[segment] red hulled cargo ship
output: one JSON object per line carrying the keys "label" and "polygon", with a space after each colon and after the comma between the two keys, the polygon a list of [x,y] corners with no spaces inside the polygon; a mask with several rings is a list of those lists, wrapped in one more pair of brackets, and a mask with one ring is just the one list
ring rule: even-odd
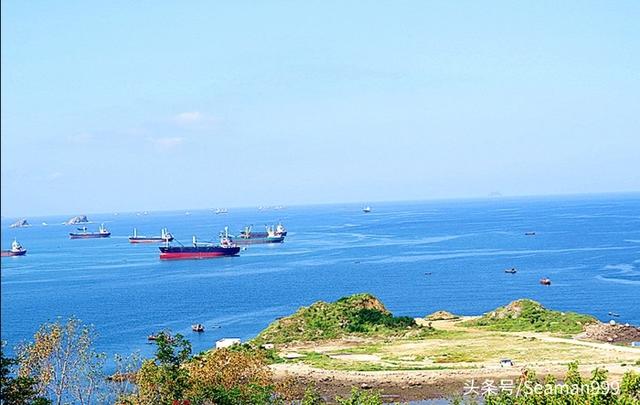
{"label": "red hulled cargo ship", "polygon": [[208,242],[197,242],[195,235],[193,238],[192,246],[171,246],[167,243],[165,246],[159,247],[160,253],[160,259],[164,260],[181,259],[204,259],[228,256],[235,256],[239,254],[240,248],[231,241],[226,230],[225,233],[221,238],[218,245]]}

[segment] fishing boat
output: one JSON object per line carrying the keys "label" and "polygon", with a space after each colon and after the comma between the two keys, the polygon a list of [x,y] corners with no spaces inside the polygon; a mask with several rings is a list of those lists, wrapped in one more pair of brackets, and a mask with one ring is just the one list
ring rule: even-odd
{"label": "fishing boat", "polygon": [[370,206],[367,206],[363,208],[363,212],[366,213],[370,213],[372,210]]}
{"label": "fishing boat", "polygon": [[548,278],[543,278],[541,279],[540,279],[539,283],[542,285],[551,285],[551,280]]}
{"label": "fishing boat", "polygon": [[128,238],[130,243],[151,243],[166,242],[170,242],[174,240],[173,235],[169,232],[168,232],[167,228],[161,228],[161,236],[144,236],[136,234],[138,229],[134,228],[133,235]]}
{"label": "fishing boat", "polygon": [[228,213],[228,209],[224,208],[218,208],[215,210],[215,214],[226,214]]}
{"label": "fishing boat", "polygon": [[187,259],[203,259],[227,256],[237,256],[240,251],[240,247],[236,245],[228,234],[228,230],[226,227],[224,232],[221,236],[219,245],[209,242],[198,242],[194,235],[192,241],[192,246],[185,246],[181,244],[172,246],[167,242],[165,246],[159,247],[160,253],[160,259],[164,260]]}
{"label": "fishing boat", "polygon": [[504,271],[505,273],[514,274],[518,271],[517,270],[516,268],[512,268],[508,269],[505,269]]}
{"label": "fishing boat", "polygon": [[285,236],[287,233],[286,229],[280,224],[277,226],[266,226],[266,232],[252,232],[252,226],[246,227],[240,234],[239,238],[235,240],[235,243],[239,245],[259,244],[280,243],[284,242]]}
{"label": "fishing boat", "polygon": [[191,327],[193,332],[196,332],[201,333],[205,331],[204,325],[197,323],[199,324],[193,324]]}
{"label": "fishing boat", "polygon": [[27,250],[23,248],[21,244],[14,239],[14,241],[13,241],[10,249],[1,251],[1,256],[4,257],[23,256],[26,254]]}
{"label": "fishing boat", "polygon": [[111,234],[102,223],[99,228],[98,232],[88,232],[87,227],[77,228],[78,232],[69,232],[69,239],[80,239],[101,238],[105,238],[110,237]]}

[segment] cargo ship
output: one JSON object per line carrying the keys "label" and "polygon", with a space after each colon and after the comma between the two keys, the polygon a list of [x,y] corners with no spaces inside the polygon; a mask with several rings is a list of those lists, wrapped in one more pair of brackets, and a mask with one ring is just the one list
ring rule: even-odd
{"label": "cargo ship", "polygon": [[136,228],[133,229],[133,235],[128,238],[130,243],[149,243],[170,242],[174,240],[173,235],[165,228],[161,229],[161,236],[151,236],[151,237],[139,235],[138,236]]}
{"label": "cargo ship", "polygon": [[280,224],[276,226],[266,226],[266,232],[253,232],[251,226],[247,227],[242,231],[240,233],[239,238],[235,239],[235,243],[239,245],[259,244],[276,243],[283,243],[287,233],[286,229]]}
{"label": "cargo ship", "polygon": [[101,238],[105,238],[110,237],[111,233],[107,230],[103,223],[99,228],[98,232],[89,232],[86,227],[77,228],[79,232],[69,232],[69,239],[80,239]]}
{"label": "cargo ship", "polygon": [[270,236],[283,237],[287,235],[287,231],[285,227],[280,223],[275,226],[266,226],[266,232],[254,232],[252,229],[252,225],[247,227],[241,231],[239,237],[244,239],[259,238],[264,238]]}
{"label": "cargo ship", "polygon": [[165,246],[159,247],[160,253],[160,259],[164,260],[179,259],[203,259],[227,256],[236,256],[240,251],[240,247],[235,244],[228,235],[226,228],[224,233],[220,239],[220,243],[216,245],[210,242],[198,242],[195,236],[193,235],[192,246],[185,246],[180,244],[180,246],[170,246],[168,241]]}
{"label": "cargo ship", "polygon": [[1,256],[4,257],[23,256],[26,254],[27,250],[23,248],[21,244],[14,239],[14,241],[13,241],[10,249],[1,251]]}

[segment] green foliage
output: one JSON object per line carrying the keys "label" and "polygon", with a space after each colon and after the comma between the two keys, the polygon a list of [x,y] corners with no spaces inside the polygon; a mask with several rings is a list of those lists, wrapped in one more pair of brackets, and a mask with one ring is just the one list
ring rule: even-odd
{"label": "green foliage", "polygon": [[189,359],[191,355],[191,343],[180,334],[172,336],[168,333],[162,332],[158,336],[156,340],[156,359],[159,364],[163,366],[178,366]]}
{"label": "green foliage", "polygon": [[15,358],[4,357],[4,341],[0,348],[0,404],[13,405],[26,405],[30,404],[37,405],[47,405],[51,403],[48,399],[38,396],[36,386],[37,388],[38,382],[35,378],[29,377],[12,376],[13,367],[19,364]]}
{"label": "green foliage", "polygon": [[344,297],[333,303],[317,302],[308,307],[303,307],[292,315],[276,321],[267,327],[253,342],[260,343],[286,343],[294,341],[307,341],[331,339],[337,338],[350,334],[356,334],[372,336],[405,335],[412,331],[420,332],[431,328],[421,327],[416,324],[415,320],[409,317],[394,317],[377,298],[369,294],[357,294],[348,297]]}
{"label": "green foliage", "polygon": [[382,405],[383,403],[380,394],[377,392],[369,392],[365,391],[355,388],[353,388],[349,397],[346,398],[336,397],[336,403],[340,405]]}
{"label": "green foliage", "polygon": [[230,405],[270,405],[280,402],[274,395],[274,390],[272,386],[264,386],[253,384],[247,384],[243,387],[235,387],[227,388],[220,386],[208,387],[200,392],[198,396],[194,396],[190,399],[190,403],[194,405],[203,404]]}
{"label": "green foliage", "polygon": [[581,333],[586,325],[597,322],[597,319],[591,316],[579,314],[571,312],[563,312],[546,309],[538,302],[526,299],[515,301],[504,307],[500,307],[486,314],[480,318],[461,323],[465,326],[482,327],[490,330],[503,331],[526,331],[549,332],[572,334]]}
{"label": "green foliage", "polygon": [[640,373],[634,371],[630,371],[625,373],[621,381],[620,387],[621,389],[621,393],[629,398],[638,401],[640,404]]}
{"label": "green foliage", "polygon": [[151,364],[147,364],[147,370],[150,374],[151,379],[155,382],[159,390],[162,394],[161,399],[166,402],[183,399],[184,393],[189,387],[189,380],[187,371],[180,366],[191,358],[191,343],[179,334],[172,336],[168,333],[160,333],[156,341],[157,348],[156,349],[155,361]]}
{"label": "green foliage", "polygon": [[306,388],[300,405],[321,405],[325,404],[325,402],[318,392],[315,385],[310,385],[306,387]]}
{"label": "green foliage", "polygon": [[626,373],[623,377],[620,389],[616,390],[614,385],[607,385],[607,371],[599,368],[593,370],[591,378],[586,380],[579,375],[577,363],[570,363],[562,385],[557,385],[554,377],[546,377],[543,385],[537,387],[533,386],[537,381],[533,375],[526,375],[520,382],[518,389],[511,392],[503,391],[497,394],[491,394],[484,397],[484,405],[603,405],[636,405],[640,403],[640,374],[632,371]]}

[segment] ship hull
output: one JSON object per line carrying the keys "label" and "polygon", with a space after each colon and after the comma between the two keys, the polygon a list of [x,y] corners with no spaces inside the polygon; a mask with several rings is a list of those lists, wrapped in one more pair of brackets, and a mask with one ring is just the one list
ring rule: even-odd
{"label": "ship hull", "polygon": [[23,256],[25,255],[27,251],[25,250],[18,251],[2,250],[1,253],[1,257],[6,257]]}
{"label": "ship hull", "polygon": [[257,237],[234,239],[234,243],[238,245],[266,244],[279,243],[284,243],[284,235],[279,237]]}
{"label": "ship hull", "polygon": [[69,238],[72,239],[86,239],[101,238],[105,238],[110,237],[111,233],[91,233],[85,234],[69,233]]}
{"label": "ship hull", "polygon": [[204,246],[200,246],[198,247],[160,247],[160,259],[165,260],[203,259],[222,257],[227,256],[237,256],[241,248],[236,247]]}

